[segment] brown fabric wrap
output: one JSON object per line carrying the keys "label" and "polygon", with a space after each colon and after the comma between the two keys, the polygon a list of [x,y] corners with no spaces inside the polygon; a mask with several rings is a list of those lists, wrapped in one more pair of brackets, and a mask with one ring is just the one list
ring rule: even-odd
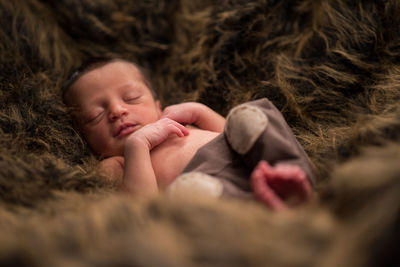
{"label": "brown fabric wrap", "polygon": [[245,198],[252,198],[251,188],[249,182],[250,173],[261,159],[266,160],[270,165],[283,164],[290,164],[300,166],[306,174],[311,183],[314,184],[315,180],[314,175],[310,161],[304,150],[294,136],[282,115],[272,103],[267,99],[263,98],[258,100],[246,103],[257,107],[267,116],[269,121],[265,130],[247,154],[241,155],[232,150],[223,133],[199,149],[195,155],[183,171],[183,173],[195,171],[204,173],[220,179],[224,186],[223,196],[229,196]]}

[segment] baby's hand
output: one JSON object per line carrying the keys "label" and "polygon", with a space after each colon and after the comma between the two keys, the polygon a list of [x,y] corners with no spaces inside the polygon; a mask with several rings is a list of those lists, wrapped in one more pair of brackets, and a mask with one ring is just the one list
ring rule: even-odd
{"label": "baby's hand", "polygon": [[186,136],[190,133],[187,128],[179,123],[171,119],[167,118],[163,118],[155,122],[144,126],[129,136],[124,146],[129,146],[132,144],[139,144],[147,146],[148,149],[151,150],[158,145],[165,141],[170,135],[175,134],[180,137]]}
{"label": "baby's hand", "polygon": [[164,109],[162,114],[162,118],[169,118],[180,123],[185,124],[195,124],[198,119],[199,111],[207,107],[202,104],[194,102],[185,102],[187,103],[183,103],[169,106]]}
{"label": "baby's hand", "polygon": [[273,210],[285,210],[288,204],[298,204],[306,201],[311,197],[312,189],[304,171],[300,167],[293,165],[277,165],[272,167],[265,161],[260,161],[254,170],[251,175],[251,183],[255,198]]}
{"label": "baby's hand", "polygon": [[99,165],[99,169],[101,174],[102,174],[111,180],[117,182],[117,184],[121,184],[122,183],[124,167],[124,158],[121,156],[115,156],[113,157],[107,158],[101,161]]}

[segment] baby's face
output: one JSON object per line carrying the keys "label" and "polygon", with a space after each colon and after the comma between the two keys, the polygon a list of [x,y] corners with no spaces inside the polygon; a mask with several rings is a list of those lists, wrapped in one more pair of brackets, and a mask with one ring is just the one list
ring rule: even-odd
{"label": "baby's face", "polygon": [[127,62],[119,61],[114,61],[94,70],[88,72],[78,79],[68,91],[65,98],[68,105],[78,108],[74,116],[86,139],[93,150],[98,154],[105,157],[123,155],[125,141],[128,136],[145,125],[157,121],[160,117],[162,112],[159,101],[155,101],[150,90],[146,85],[141,72],[133,65]]}

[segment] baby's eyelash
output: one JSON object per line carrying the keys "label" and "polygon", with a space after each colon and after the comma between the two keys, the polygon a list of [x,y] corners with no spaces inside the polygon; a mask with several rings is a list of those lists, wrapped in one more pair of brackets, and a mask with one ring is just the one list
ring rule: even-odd
{"label": "baby's eyelash", "polygon": [[136,100],[140,98],[140,94],[139,96],[126,97],[125,100],[126,101],[132,101]]}
{"label": "baby's eyelash", "polygon": [[103,113],[104,112],[101,112],[96,115],[97,116],[91,117],[89,118],[86,123],[88,124],[95,123],[97,119],[99,119]]}

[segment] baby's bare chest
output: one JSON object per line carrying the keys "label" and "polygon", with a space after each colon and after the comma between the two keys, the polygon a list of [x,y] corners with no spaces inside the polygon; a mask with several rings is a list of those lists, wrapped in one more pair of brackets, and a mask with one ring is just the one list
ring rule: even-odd
{"label": "baby's bare chest", "polygon": [[152,149],[151,156],[152,164],[160,187],[164,188],[172,182],[181,172],[193,157],[198,149],[216,137],[219,133],[192,128],[189,128],[190,133],[188,136],[182,137],[172,136],[153,150]]}

